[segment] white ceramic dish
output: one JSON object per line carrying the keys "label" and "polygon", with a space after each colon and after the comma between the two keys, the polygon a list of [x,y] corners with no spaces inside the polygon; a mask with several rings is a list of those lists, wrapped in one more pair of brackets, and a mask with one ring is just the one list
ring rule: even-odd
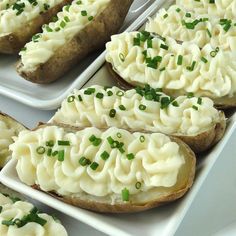
{"label": "white ceramic dish", "polygon": [[[129,214],[100,214],[87,211],[67,204],[55,199],[47,194],[31,188],[20,181],[15,170],[16,162],[13,160],[6,165],[0,174],[0,181],[5,185],[13,189],[62,212],[98,230],[107,234],[116,236],[139,235],[153,236],[156,235],[174,235],[180,225],[182,220],[189,211],[194,199],[200,190],[205,180],[209,174],[216,161],[228,155],[228,153],[223,153],[224,147],[229,141],[233,134],[236,135],[236,117],[234,114],[228,121],[228,125],[226,133],[222,141],[215,146],[208,155],[205,155],[200,163],[198,163],[197,174],[193,187],[185,197],[177,202],[158,208],[141,213]],[[224,223],[227,221],[227,215],[225,215]],[[234,180],[236,177],[236,172],[234,172]],[[229,217],[228,221],[230,222],[231,218]],[[233,187],[231,191],[235,191]]]}
{"label": "white ceramic dish", "polygon": [[[86,79],[91,77],[93,72],[89,69],[86,69],[95,59],[99,54],[99,52],[88,57],[74,69],[59,80],[49,85],[37,85],[27,81],[23,79],[19,76],[15,70],[15,65],[17,61],[17,57],[15,56],[0,55],[0,94],[7,96],[20,102],[30,106],[45,110],[49,110],[58,107],[61,102],[65,97],[67,93],[76,87],[82,87],[86,80]],[[123,26],[121,30],[122,31],[126,30],[131,23],[149,6],[155,1],[153,0],[135,0],[131,8]],[[94,65],[93,69],[97,70],[99,68]]]}

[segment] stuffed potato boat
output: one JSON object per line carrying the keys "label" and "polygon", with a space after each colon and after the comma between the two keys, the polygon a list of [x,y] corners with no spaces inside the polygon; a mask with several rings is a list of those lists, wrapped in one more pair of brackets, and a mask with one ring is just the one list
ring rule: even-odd
{"label": "stuffed potato boat", "polygon": [[8,115],[0,112],[0,169],[6,164],[11,157],[11,153],[9,149],[9,146],[12,142],[13,144],[13,137],[18,135],[20,131],[21,131],[25,129],[25,127]]}
{"label": "stuffed potato boat", "polygon": [[80,0],[82,1],[74,0],[71,5],[64,7],[62,12],[59,12],[56,20],[43,27],[43,32],[34,36],[35,40],[34,40],[26,44],[24,50],[20,52],[21,59],[17,67],[18,73],[25,79],[35,83],[49,83],[58,79],[76,64],[91,52],[103,46],[109,39],[112,34],[118,32],[133,1],[134,0]]}
{"label": "stuffed potato boat", "polygon": [[130,130],[135,131],[156,132],[160,132],[178,137],[184,141],[197,153],[207,150],[218,141],[222,138],[225,130],[225,118],[224,113],[219,111],[214,108],[213,103],[210,99],[205,97],[201,98],[194,97],[191,93],[186,96],[181,96],[174,99],[162,93],[160,89],[156,90],[146,86],[145,89],[138,88],[125,91],[117,87],[107,88],[98,85],[79,90],[76,90],[65,99],[62,103],[61,108],[57,111],[52,120],[54,122],[75,126],[80,128],[85,127],[92,126],[100,128],[107,128],[113,126]]}
{"label": "stuffed potato boat", "polygon": [[12,54],[16,54],[22,49],[26,42],[30,40],[32,36],[40,31],[42,25],[48,23],[57,12],[60,11],[63,6],[71,2],[71,0],[30,0],[32,1],[24,0],[13,1],[11,0],[5,0],[0,3],[0,53]]}
{"label": "stuffed potato boat", "polygon": [[106,46],[107,50],[106,59],[113,69],[114,73],[119,76],[125,81],[133,86],[143,86],[147,84],[154,88],[162,88],[165,93],[175,97],[189,93],[193,93],[197,96],[206,96],[211,98],[220,107],[224,108],[236,106],[236,62],[234,52],[222,50],[220,46],[213,49],[212,45],[208,44],[201,48],[197,45],[189,42],[180,43],[169,37],[164,38],[152,33],[144,31],[140,32],[128,32],[121,34],[112,36],[111,42],[108,42]]}
{"label": "stuffed potato boat", "polygon": [[192,184],[195,171],[195,155],[187,145],[178,139],[158,133],[134,133],[113,127],[106,130],[100,130],[94,127],[79,130],[70,126],[43,125],[32,131],[22,131],[10,147],[17,162],[16,170],[21,181],[29,185],[42,190],[68,203],[84,208],[95,211],[116,213],[121,212],[134,212],[149,209],[164,203],[176,200],[185,194]]}
{"label": "stuffed potato boat", "polygon": [[6,194],[5,191],[0,190],[0,232],[1,236],[33,236],[31,235],[38,236],[66,236],[68,235],[64,227],[60,223],[60,222],[56,220],[51,216],[47,214],[39,212],[37,208],[32,205],[31,203],[24,201],[17,197],[11,194]]}

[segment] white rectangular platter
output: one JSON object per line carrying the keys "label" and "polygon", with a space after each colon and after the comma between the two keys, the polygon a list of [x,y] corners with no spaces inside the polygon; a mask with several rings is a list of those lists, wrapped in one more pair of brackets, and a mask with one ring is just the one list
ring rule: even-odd
{"label": "white rectangular platter", "polygon": [[[15,65],[18,58],[15,56],[4,55],[0,55],[0,94],[7,96],[20,102],[33,107],[45,110],[49,110],[58,107],[61,102],[66,96],[66,94],[74,88],[77,87],[79,88],[83,86],[86,81],[86,79],[91,77],[93,72],[89,69],[86,68],[90,65],[101,52],[101,51],[91,55],[85,59],[80,63],[72,70],[59,80],[51,84],[47,85],[40,85],[34,84],[25,80],[19,76],[15,70]],[[121,31],[127,30],[131,23],[147,9],[155,0],[134,0],[123,26]],[[94,69],[98,69],[94,64]]]}
{"label": "white rectangular platter", "polygon": [[[127,214],[101,214],[95,213],[72,206],[55,199],[52,197],[42,192],[35,190],[21,182],[18,177],[15,169],[16,163],[14,160],[10,161],[4,168],[0,174],[0,181],[5,185],[36,200],[60,211],[102,232],[110,235],[119,236],[135,235],[138,236],[144,235],[148,236],[161,235],[169,236],[174,234],[179,227],[183,218],[190,210],[196,196],[200,191],[203,195],[205,193],[200,190],[215,163],[218,159],[222,159],[230,153],[224,153],[224,148],[228,141],[236,135],[236,114],[228,120],[227,130],[223,139],[212,149],[210,153],[200,158],[202,161],[198,163],[197,174],[193,187],[185,197],[177,202],[141,213]],[[232,222],[232,215],[228,214],[224,215],[224,224]],[[234,180],[236,177],[236,172],[234,172]],[[217,199],[217,195],[213,197]],[[232,192],[235,191],[232,187]],[[217,200],[214,202],[218,203]]]}

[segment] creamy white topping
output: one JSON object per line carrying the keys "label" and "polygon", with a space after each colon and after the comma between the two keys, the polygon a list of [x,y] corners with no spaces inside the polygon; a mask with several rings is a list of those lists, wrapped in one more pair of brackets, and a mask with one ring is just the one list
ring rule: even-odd
{"label": "creamy white topping", "polygon": [[8,147],[9,147],[10,144],[13,143],[13,139],[12,138],[15,134],[15,130],[12,128],[8,127],[8,125],[2,120],[0,120],[0,167],[3,167],[6,162],[10,159],[11,154]]}
{"label": "creamy white topping", "polygon": [[[112,64],[113,68],[124,80],[133,85],[141,85],[148,84],[154,88],[162,88],[174,91],[178,90],[179,93],[193,92],[196,96],[208,96],[213,98],[227,96],[233,96],[236,91],[236,65],[235,54],[230,51],[225,51],[220,48],[213,48],[209,43],[201,49],[195,44],[188,42],[181,44],[176,43],[172,38],[168,38],[164,41],[154,36],[151,42],[152,46],[150,47],[150,40],[143,42],[137,39],[138,36],[143,37],[137,32],[125,33],[112,36],[112,40],[105,45],[107,49],[106,60]],[[134,46],[134,40],[139,41],[140,45]],[[181,61],[179,57],[183,57]]]}
{"label": "creamy white topping", "polygon": [[57,14],[58,19],[56,22],[52,22],[48,25],[43,27],[43,33],[37,34],[36,39],[26,44],[26,50],[20,52],[21,57],[24,68],[33,68],[41,63],[45,63],[54,53],[56,51],[67,42],[71,40],[76,34],[84,28],[98,15],[104,10],[110,1],[111,0],[84,0],[80,1],[76,0],[72,2],[72,4],[64,7],[62,11]]}
{"label": "creamy white topping", "polygon": [[5,10],[0,11],[0,36],[11,33],[21,28],[22,28],[23,25],[37,17],[41,12],[44,12],[53,7],[59,3],[63,1],[61,0],[38,0],[34,1],[32,0],[31,2],[27,0],[20,0],[15,3],[9,8]]}
{"label": "creamy white topping", "polygon": [[235,19],[236,15],[236,1],[234,0],[215,0],[214,3],[210,3],[210,0],[198,0],[200,1],[192,0],[176,0],[176,4],[181,5],[187,9],[188,10],[194,10],[196,13],[203,14],[207,13],[209,16],[224,17],[228,17],[234,19]]}
{"label": "creamy white topping", "polygon": [[57,222],[50,216],[46,214],[42,213],[36,214],[47,222],[43,225],[35,222],[29,222],[20,228],[15,225],[6,226],[3,222],[6,221],[18,219],[21,220],[25,216],[30,214],[30,211],[35,207],[31,203],[20,201],[13,203],[9,197],[7,197],[0,193],[0,204],[1,208],[0,217],[0,235],[3,236],[33,236],[31,235],[38,236],[56,236],[54,235],[63,236],[67,236],[66,230],[61,224]]}
{"label": "creamy white topping", "polygon": [[[168,36],[181,41],[189,41],[195,43],[200,47],[204,47],[207,43],[211,43],[212,47],[216,47],[220,46],[222,49],[227,50],[229,49],[233,51],[236,50],[236,27],[234,24],[236,21],[231,23],[231,25],[229,28],[226,20],[224,24],[222,24],[220,18],[209,18],[208,14],[200,15],[195,13],[191,11],[186,11],[183,7],[176,5],[172,5],[167,11],[163,8],[158,12],[154,18],[150,18],[145,28],[145,30],[150,32],[154,32],[164,37]],[[195,25],[194,22],[198,22]]]}
{"label": "creamy white topping", "polygon": [[6,10],[7,9],[17,1],[18,0],[1,0],[0,5],[0,12],[2,10]]}
{"label": "creamy white topping", "polygon": [[[75,133],[67,132],[62,128],[54,126],[49,126],[33,131],[22,131],[16,141],[10,147],[13,152],[13,158],[17,159],[17,164],[16,168],[19,178],[25,183],[29,185],[37,184],[45,191],[56,191],[58,194],[71,196],[86,193],[95,196],[110,196],[116,194],[121,195],[121,191],[126,187],[132,195],[142,191],[146,191],[160,186],[165,187],[170,187],[175,185],[180,167],[185,163],[184,158],[178,144],[171,141],[169,137],[163,134],[157,133],[148,134],[138,133],[131,133],[127,131],[113,127],[103,132],[93,127],[82,130]],[[54,141],[54,145],[52,148],[52,156],[48,156],[48,148],[45,143],[50,140]],[[46,147],[45,153],[39,155],[36,150],[40,146]],[[64,157],[54,154],[54,151],[64,150]],[[69,146],[58,145],[58,141],[69,141]],[[85,158],[91,161],[84,166],[80,162]],[[139,190],[135,186],[138,181],[142,184]],[[97,164],[97,168],[92,168]],[[110,139],[115,142],[107,141]],[[107,152],[105,156],[104,152]]]}
{"label": "creamy white topping", "polygon": [[[53,117],[53,121],[80,127],[94,126],[100,128],[105,128],[114,126],[127,129],[136,130],[142,130],[156,132],[160,132],[168,134],[196,135],[214,126],[219,120],[219,112],[214,108],[213,103],[209,98],[201,98],[181,96],[177,98],[166,107],[162,106],[165,105],[164,100],[169,97],[162,93],[157,92],[160,101],[149,100],[137,93],[135,89],[124,91],[117,87],[113,87],[105,90],[104,87],[96,85],[92,87],[80,90],[76,90],[63,101],[61,107]],[[111,109],[115,109],[116,113],[114,117],[109,116]],[[93,88],[95,92],[89,95],[85,94]],[[142,105],[146,106],[144,111],[140,109]]]}

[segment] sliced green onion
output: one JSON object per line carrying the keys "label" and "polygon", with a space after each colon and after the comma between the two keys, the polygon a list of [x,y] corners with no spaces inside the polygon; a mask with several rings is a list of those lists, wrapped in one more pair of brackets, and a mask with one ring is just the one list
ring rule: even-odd
{"label": "sliced green onion", "polygon": [[122,91],[118,91],[117,90],[116,95],[120,97],[124,96],[124,92]]}
{"label": "sliced green onion", "polygon": [[97,162],[93,162],[90,166],[90,167],[92,170],[96,170],[98,168],[99,164]]}
{"label": "sliced green onion", "polygon": [[167,68],[164,67],[160,68],[160,72],[165,71],[165,69]]}
{"label": "sliced green onion", "polygon": [[160,47],[161,48],[165,50],[168,50],[169,48],[167,45],[161,44]]}
{"label": "sliced green onion", "polygon": [[119,138],[123,137],[122,136],[122,134],[118,132],[116,136]]}
{"label": "sliced green onion", "polygon": [[105,161],[109,158],[109,153],[106,151],[105,151],[101,154],[101,158]]}
{"label": "sliced green onion", "polygon": [[136,182],[135,187],[136,189],[140,189],[142,184],[140,183],[142,182]]}
{"label": "sliced green onion", "polygon": [[193,71],[196,64],[196,61],[193,61],[191,66],[189,66],[188,65],[187,70],[192,71]]}
{"label": "sliced green onion", "polygon": [[1,205],[0,208],[0,214],[2,211],[3,207]]}
{"label": "sliced green onion", "polygon": [[141,44],[140,39],[138,38],[134,38],[133,41],[133,45],[136,46],[140,46]]}
{"label": "sliced green onion", "polygon": [[194,105],[191,107],[196,110],[198,110],[198,107]]}
{"label": "sliced green onion", "polygon": [[191,17],[191,13],[186,13],[185,16],[189,18]]}
{"label": "sliced green onion", "polygon": [[215,51],[211,51],[210,54],[211,57],[215,57],[217,54],[217,52]]}
{"label": "sliced green onion", "polygon": [[81,103],[83,100],[81,95],[78,95],[78,99]]}
{"label": "sliced green onion", "polygon": [[112,96],[113,94],[113,92],[109,90],[107,93],[108,96]]}
{"label": "sliced green onion", "polygon": [[129,190],[126,188],[125,187],[122,191],[122,200],[125,201],[129,201]]}
{"label": "sliced green onion", "polygon": [[124,111],[125,109],[126,111],[126,107],[123,105],[119,105],[119,109]]}
{"label": "sliced green onion", "polygon": [[90,21],[91,21],[95,18],[93,16],[89,16],[88,19]]}
{"label": "sliced green onion", "polygon": [[206,29],[208,35],[211,39],[212,35],[210,31],[209,30],[209,29]]}
{"label": "sliced green onion", "polygon": [[201,105],[202,103],[202,98],[200,96],[197,101],[197,104]]}
{"label": "sliced green onion", "polygon": [[68,104],[69,103],[74,102],[75,98],[75,96],[73,94],[71,97],[70,95],[67,99]]}
{"label": "sliced green onion", "polygon": [[173,106],[178,107],[179,107],[179,105],[177,101],[173,101],[172,104]]}
{"label": "sliced green onion", "polygon": [[54,158],[57,154],[58,156],[58,151],[54,151],[52,154],[52,155]]}
{"label": "sliced green onion", "polygon": [[64,18],[65,22],[70,22],[70,20],[68,16],[65,16]]}
{"label": "sliced green onion", "polygon": [[83,16],[87,16],[87,12],[88,11],[84,10],[82,11],[81,12],[82,17]]}
{"label": "sliced green onion", "polygon": [[60,146],[70,146],[70,141],[58,140],[57,144]]}
{"label": "sliced green onion", "polygon": [[146,106],[142,104],[140,104],[139,107],[139,109],[143,111],[146,110]]}
{"label": "sliced green onion", "polygon": [[152,48],[153,47],[152,43],[152,39],[148,39],[147,42],[147,48]]}
{"label": "sliced green onion", "polygon": [[126,155],[127,159],[130,160],[134,159],[135,157],[136,156],[132,153],[130,153]]}
{"label": "sliced green onion", "polygon": [[181,10],[182,9],[178,8],[177,7],[176,12],[180,12]]}
{"label": "sliced green onion", "polygon": [[190,92],[187,94],[187,98],[191,98],[194,97],[194,93]]}
{"label": "sliced green onion", "polygon": [[62,28],[64,28],[66,26],[66,22],[65,21],[61,21],[60,26]]}
{"label": "sliced green onion", "polygon": [[4,220],[2,221],[2,225],[9,226],[14,225],[15,224],[13,220],[13,218],[9,220]]}
{"label": "sliced green onion", "polygon": [[145,140],[145,136],[143,135],[142,134],[139,138],[139,139],[142,144]]}
{"label": "sliced green onion", "polygon": [[36,150],[37,153],[40,154],[44,154],[46,150],[43,146],[39,146]]}
{"label": "sliced green onion", "polygon": [[51,147],[55,146],[54,145],[54,141],[52,140],[46,142],[46,146]]}
{"label": "sliced green onion", "polygon": [[91,163],[91,161],[83,156],[83,158],[82,156],[79,160],[79,164],[82,166],[90,165]]}
{"label": "sliced green onion", "polygon": [[76,2],[77,5],[81,5],[82,3],[82,1],[80,0]]}
{"label": "sliced green onion", "polygon": [[208,61],[205,57],[201,57],[201,61],[203,61],[205,63],[209,62]]}
{"label": "sliced green onion", "polygon": [[96,89],[95,91],[95,88],[87,88],[84,92],[85,95],[90,95],[94,93],[95,93]]}
{"label": "sliced green onion", "polygon": [[114,118],[116,114],[116,110],[115,109],[111,109],[109,113],[109,116],[112,118]]}
{"label": "sliced green onion", "polygon": [[58,161],[62,162],[63,160],[64,162],[64,157],[65,153],[64,150],[59,150],[58,153]]}
{"label": "sliced green onion", "polygon": [[168,16],[167,12],[163,17],[164,19],[168,17]]}
{"label": "sliced green onion", "polygon": [[181,55],[179,55],[177,61],[177,65],[182,65],[183,61],[183,56]]}
{"label": "sliced green onion", "polygon": [[52,152],[52,148],[49,148],[47,151],[47,156],[51,156]]}
{"label": "sliced green onion", "polygon": [[97,93],[96,96],[96,98],[102,99],[104,96],[104,94],[102,93]]}
{"label": "sliced green onion", "polygon": [[125,61],[125,57],[123,53],[120,53],[119,56],[120,59],[123,63]]}

